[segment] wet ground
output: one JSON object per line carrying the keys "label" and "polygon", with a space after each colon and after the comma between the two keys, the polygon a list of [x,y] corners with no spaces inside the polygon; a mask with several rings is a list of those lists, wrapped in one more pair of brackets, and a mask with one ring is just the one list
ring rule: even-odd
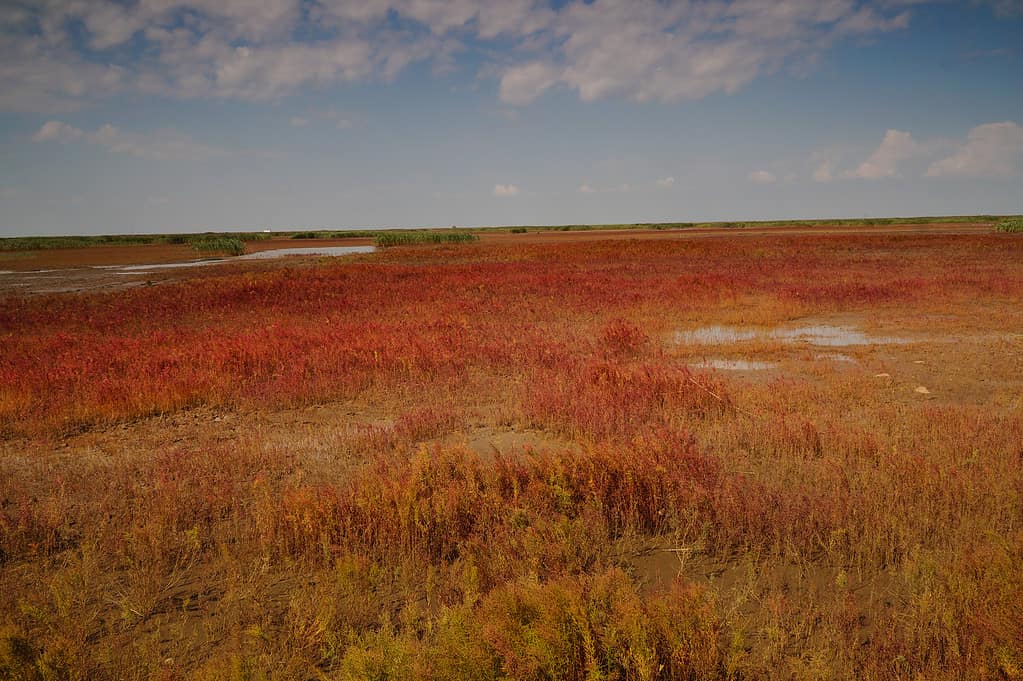
{"label": "wet ground", "polygon": [[[101,247],[68,250],[80,255],[83,262],[76,264],[66,260],[67,252],[51,254],[46,252],[0,253],[0,265],[9,262],[26,263],[56,260],[63,266],[34,269],[0,269],[0,294],[20,295],[81,292],[152,285],[189,276],[198,268],[219,267],[258,267],[275,266],[279,263],[313,262],[325,257],[342,257],[372,253],[376,247],[367,243],[354,245],[350,239],[343,245],[325,240],[315,246],[266,248],[267,242],[258,242],[261,248],[245,255],[232,257],[194,258],[194,252],[182,247],[151,246]],[[123,262],[126,252],[110,253],[113,262],[89,263],[98,255],[93,250],[106,250],[119,247],[138,257],[139,262]],[[274,244],[292,244],[290,240],[276,240]],[[176,260],[167,260],[168,255],[177,256]]]}
{"label": "wet ground", "polygon": [[675,344],[694,345],[712,345],[757,340],[775,340],[785,343],[804,343],[816,346],[837,347],[901,343],[911,343],[911,338],[888,336],[873,336],[853,327],[824,324],[814,324],[787,328],[783,327],[761,328],[747,328],[720,326],[706,326],[691,330],[678,331],[675,335]]}

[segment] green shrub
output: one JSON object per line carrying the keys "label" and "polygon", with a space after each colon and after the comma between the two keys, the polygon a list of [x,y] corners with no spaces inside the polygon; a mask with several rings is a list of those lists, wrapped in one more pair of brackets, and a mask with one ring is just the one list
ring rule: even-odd
{"label": "green shrub", "polygon": [[381,248],[386,248],[396,246],[458,243],[477,242],[479,238],[473,233],[457,231],[449,232],[421,231],[384,233],[376,235],[376,245]]}
{"label": "green shrub", "polygon": [[1014,218],[1003,219],[996,227],[996,231],[1007,233],[1023,233],[1023,217],[1012,217]]}
{"label": "green shrub", "polygon": [[521,233],[525,233],[528,231],[527,228],[523,227],[515,227],[508,230],[512,233],[518,234]]}
{"label": "green shrub", "polygon": [[159,237],[147,235],[105,235],[101,236],[34,237],[16,237],[0,239],[0,251],[13,251],[57,249],[79,248],[103,245],[143,245],[153,243]]}
{"label": "green shrub", "polygon": [[245,243],[240,239],[232,237],[213,237],[191,240],[191,246],[198,252],[206,254],[225,254],[235,256],[241,255],[245,253]]}

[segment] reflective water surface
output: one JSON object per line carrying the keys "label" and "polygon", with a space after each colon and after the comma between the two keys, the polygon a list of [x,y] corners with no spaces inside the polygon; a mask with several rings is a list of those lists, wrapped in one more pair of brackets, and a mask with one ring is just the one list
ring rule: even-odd
{"label": "reflective water surface", "polygon": [[731,327],[717,325],[676,332],[674,341],[678,344],[701,345],[733,343],[757,339],[776,340],[789,343],[805,343],[817,346],[836,347],[879,344],[908,343],[909,339],[893,337],[870,336],[854,328],[821,324],[786,329],[782,328],[760,329]]}
{"label": "reflective water surface", "polygon": [[113,269],[123,272],[145,272],[157,270],[202,266],[248,260],[261,260],[274,259],[289,256],[340,256],[356,254],[370,253],[375,251],[375,246],[324,246],[320,247],[306,247],[271,249],[234,257],[214,258],[184,262],[142,265],[110,266],[94,266],[103,269]]}

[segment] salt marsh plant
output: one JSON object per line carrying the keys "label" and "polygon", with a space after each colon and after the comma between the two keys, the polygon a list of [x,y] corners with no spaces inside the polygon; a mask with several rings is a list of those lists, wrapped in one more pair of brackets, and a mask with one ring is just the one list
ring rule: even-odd
{"label": "salt marsh plant", "polygon": [[1016,217],[1008,218],[999,222],[996,227],[996,231],[1007,233],[1023,233],[1023,217],[1019,216]]}
{"label": "salt marsh plant", "polygon": [[[650,679],[856,678],[1019,679],[1023,565],[1023,429],[1015,339],[927,345],[927,364],[916,364],[913,345],[861,350],[859,363],[749,378],[693,371],[672,330],[704,324],[774,324],[802,317],[869,315],[903,325],[909,319],[1019,328],[1023,295],[1023,241],[992,234],[848,234],[670,240],[612,240],[543,244],[507,238],[452,254],[451,248],[385,249],[364,260],[202,272],[185,281],[110,292],[0,297],[0,677],[119,679]],[[971,383],[962,400],[928,380],[936,399],[925,400],[890,377],[940,371],[941,358],[956,359],[954,378],[977,371],[988,394]],[[536,437],[536,446],[481,447],[472,440],[493,434]]]}
{"label": "salt marsh plant", "polygon": [[241,239],[230,237],[211,237],[209,238],[198,238],[191,241],[190,244],[195,251],[205,254],[224,254],[234,256],[244,255],[246,249],[245,244]]}
{"label": "salt marsh plant", "polygon": [[375,240],[377,247],[386,248],[397,246],[464,243],[474,242],[479,240],[478,236],[470,232],[460,231],[443,232],[437,231],[407,231],[393,233],[387,232],[378,234]]}

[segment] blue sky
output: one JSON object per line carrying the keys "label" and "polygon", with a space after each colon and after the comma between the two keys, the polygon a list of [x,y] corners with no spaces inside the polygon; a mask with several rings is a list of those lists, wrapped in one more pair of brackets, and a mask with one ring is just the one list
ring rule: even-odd
{"label": "blue sky", "polygon": [[1023,212],[1023,3],[1019,0],[778,0],[607,0],[546,2],[530,0],[47,0],[0,2],[0,235],[159,232],[207,230],[640,222]]}

